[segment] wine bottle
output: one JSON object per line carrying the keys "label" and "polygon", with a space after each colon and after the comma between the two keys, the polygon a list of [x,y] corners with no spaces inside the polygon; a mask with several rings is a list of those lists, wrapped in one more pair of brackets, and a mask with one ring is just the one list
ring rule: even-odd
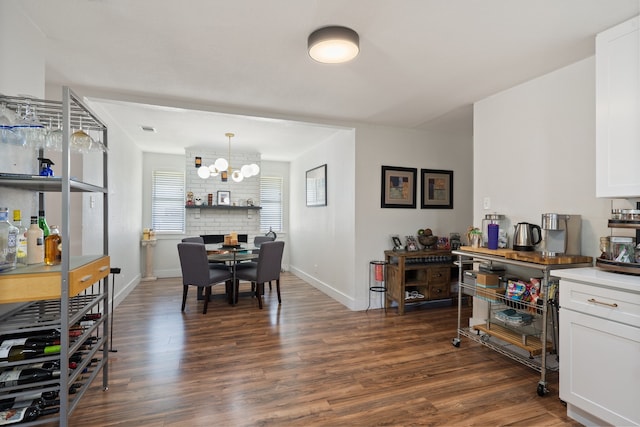
{"label": "wine bottle", "polygon": [[39,210],[38,217],[38,227],[42,229],[44,238],[45,238],[50,234],[50,230],[45,217],[45,211],[43,210]]}
{"label": "wine bottle", "polygon": [[21,210],[13,210],[13,224],[18,230],[16,246],[16,253],[17,265],[22,266],[27,265],[28,250],[27,239],[27,234],[26,236],[27,229],[22,223],[21,214]]}
{"label": "wine bottle", "polygon": [[36,392],[23,395],[17,397],[2,399],[0,401],[0,410],[29,406],[37,406],[42,408],[59,404],[59,400],[56,400],[58,396],[58,393],[54,391],[48,392]]}
{"label": "wine bottle", "polygon": [[41,416],[60,412],[58,407],[52,408],[41,409],[35,406],[29,406],[29,407],[14,409],[10,409],[0,412],[0,426],[27,422],[35,420]]}
{"label": "wine bottle", "polygon": [[47,346],[60,345],[60,339],[58,338],[52,339],[48,337],[34,336],[30,337],[8,339],[0,341],[0,347],[19,346],[30,348],[45,347]]}
{"label": "wine bottle", "polygon": [[48,355],[60,353],[60,345],[45,346],[27,347],[19,345],[9,345],[5,346],[0,346],[0,362],[11,362],[34,358],[47,356]]}
{"label": "wine bottle", "polygon": [[58,400],[46,400],[41,397],[31,397],[32,395],[22,396],[18,398],[6,399],[0,400],[0,411],[10,409],[22,408],[30,406],[34,406],[43,409],[48,407],[55,406],[59,405],[60,401]]}
{"label": "wine bottle", "polygon": [[44,234],[42,229],[38,226],[37,217],[33,216],[30,219],[30,226],[27,230],[26,234],[27,238],[27,265],[42,263],[44,262]]}
{"label": "wine bottle", "polygon": [[10,387],[18,385],[27,384],[55,379],[60,377],[60,371],[56,370],[50,370],[38,368],[21,368],[23,369],[7,370],[0,372],[0,387]]}

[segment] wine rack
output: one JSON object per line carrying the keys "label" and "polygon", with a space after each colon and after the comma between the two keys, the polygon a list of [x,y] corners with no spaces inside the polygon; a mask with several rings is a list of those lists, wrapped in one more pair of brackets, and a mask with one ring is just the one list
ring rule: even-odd
{"label": "wine rack", "polygon": [[[46,331],[60,330],[60,353],[22,360],[0,362],[0,371],[13,370],[49,362],[59,364],[59,377],[26,384],[3,383],[0,389],[0,400],[22,400],[34,392],[52,392],[58,394],[59,406],[57,413],[45,415],[20,425],[38,425],[56,422],[61,427],[67,427],[69,416],[93,381],[101,372],[103,390],[108,388],[109,311],[108,278],[110,271],[110,259],[108,255],[108,224],[107,151],[102,152],[102,185],[85,183],[70,177],[71,148],[69,143],[72,127],[99,132],[102,145],[107,146],[107,127],[81,101],[67,86],[62,88],[62,102],[19,97],[0,96],[0,102],[13,110],[27,105],[36,106],[41,120],[51,117],[61,117],[63,140],[61,169],[63,176],[54,178],[0,172],[0,188],[9,188],[40,193],[53,192],[61,194],[61,227],[62,247],[70,248],[70,193],[77,192],[103,194],[102,254],[74,256],[63,250],[61,264],[56,266],[38,264],[0,273],[0,304],[20,303],[0,317],[0,336],[31,335]],[[87,315],[91,315],[96,320],[77,326]],[[68,361],[74,360],[73,367]]]}

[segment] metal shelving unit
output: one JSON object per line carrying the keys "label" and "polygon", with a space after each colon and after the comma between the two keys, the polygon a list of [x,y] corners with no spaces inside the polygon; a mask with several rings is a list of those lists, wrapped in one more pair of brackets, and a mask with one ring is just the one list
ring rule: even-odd
{"label": "metal shelving unit", "polygon": [[[460,346],[462,335],[541,373],[537,388],[537,395],[542,396],[548,393],[546,375],[548,370],[557,370],[557,365],[551,366],[547,356],[555,347],[548,337],[549,294],[550,295],[552,270],[583,267],[591,267],[592,263],[554,264],[540,264],[510,259],[501,256],[462,250],[456,250],[451,253],[458,256],[459,279],[457,336],[451,342],[456,347]],[[542,304],[536,304],[520,301],[514,301],[498,293],[488,294],[485,288],[465,283],[463,279],[464,267],[475,262],[498,263],[502,265],[518,267],[539,272],[542,276],[541,282]],[[479,298],[488,302],[487,320],[485,324],[462,328],[462,302],[463,294],[471,295],[475,298]],[[518,310],[530,313],[537,319],[539,327],[511,325],[495,318],[495,312],[500,309],[514,306]]]}
{"label": "metal shelving unit", "polygon": [[[59,393],[59,412],[55,415],[49,415],[21,425],[38,425],[57,421],[61,427],[68,426],[68,418],[93,380],[102,372],[103,388],[108,389],[108,348],[109,334],[108,277],[110,270],[108,251],[108,218],[107,155],[105,150],[102,157],[102,185],[86,183],[70,177],[71,148],[69,143],[73,127],[98,132],[103,145],[107,148],[107,127],[81,101],[67,86],[62,88],[62,102],[19,97],[0,96],[0,101],[12,109],[28,105],[36,107],[40,120],[47,123],[49,118],[61,121],[63,138],[61,176],[56,178],[6,173],[0,173],[0,187],[39,192],[56,192],[61,194],[62,218],[61,228],[62,248],[70,248],[70,193],[75,192],[101,193],[103,197],[103,254],[92,256],[71,257],[68,251],[62,251],[62,263],[57,266],[38,265],[23,267],[0,274],[0,303],[25,303],[0,317],[0,335],[43,331],[55,329],[60,329],[60,354],[38,358],[0,364],[0,369],[11,369],[35,363],[60,360],[60,378],[42,382],[0,388],[0,398],[19,398],[33,392],[34,386],[39,391],[55,391]],[[83,328],[78,336],[70,337],[70,328],[86,315],[101,312],[102,316],[92,324]],[[70,356],[78,355],[82,350],[82,360],[75,369],[69,369]]]}

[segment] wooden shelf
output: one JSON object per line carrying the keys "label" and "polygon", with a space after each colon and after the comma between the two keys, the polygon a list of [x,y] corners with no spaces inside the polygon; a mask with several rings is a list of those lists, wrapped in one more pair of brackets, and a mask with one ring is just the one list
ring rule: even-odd
{"label": "wooden shelf", "polygon": [[[474,325],[473,329],[484,332],[489,335],[509,343],[525,350],[529,352],[532,357],[542,354],[542,344],[539,338],[533,336],[521,334],[496,324],[490,324],[489,328],[484,325]],[[547,341],[547,352],[550,352],[553,348],[552,343]]]}

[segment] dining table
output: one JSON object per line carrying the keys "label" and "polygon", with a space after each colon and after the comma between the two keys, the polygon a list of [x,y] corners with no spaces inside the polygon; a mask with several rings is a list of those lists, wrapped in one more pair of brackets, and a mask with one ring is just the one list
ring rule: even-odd
{"label": "dining table", "polygon": [[231,293],[231,297],[229,301],[231,305],[235,305],[237,301],[236,272],[238,264],[242,262],[257,259],[259,255],[256,250],[258,248],[251,248],[240,246],[227,246],[223,245],[214,249],[207,248],[207,256],[209,261],[224,263],[232,268],[233,280]]}

